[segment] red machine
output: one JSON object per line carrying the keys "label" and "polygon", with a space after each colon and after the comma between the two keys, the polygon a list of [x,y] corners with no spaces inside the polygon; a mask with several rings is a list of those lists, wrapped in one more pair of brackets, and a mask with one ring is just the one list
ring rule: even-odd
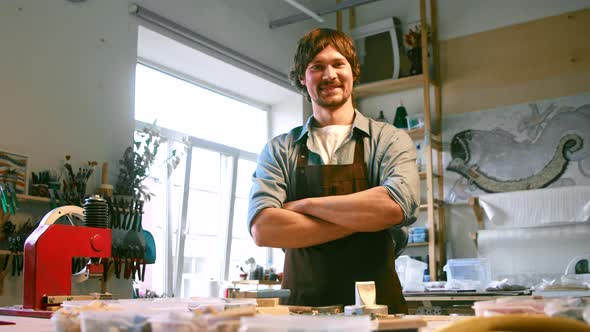
{"label": "red machine", "polygon": [[72,257],[107,258],[111,257],[112,247],[112,230],[107,228],[100,228],[54,224],[57,219],[64,216],[68,218],[73,215],[83,215],[83,208],[75,206],[63,206],[53,210],[40,221],[39,225],[27,239],[24,248],[24,286],[23,309],[45,310],[47,305],[44,301],[44,297],[71,295],[72,271]]}

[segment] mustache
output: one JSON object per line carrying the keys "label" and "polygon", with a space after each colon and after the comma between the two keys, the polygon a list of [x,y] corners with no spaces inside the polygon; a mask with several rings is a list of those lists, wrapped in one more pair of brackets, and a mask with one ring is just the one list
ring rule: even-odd
{"label": "mustache", "polygon": [[325,88],[328,87],[341,87],[342,85],[342,83],[336,80],[332,81],[324,81],[319,84],[319,89]]}

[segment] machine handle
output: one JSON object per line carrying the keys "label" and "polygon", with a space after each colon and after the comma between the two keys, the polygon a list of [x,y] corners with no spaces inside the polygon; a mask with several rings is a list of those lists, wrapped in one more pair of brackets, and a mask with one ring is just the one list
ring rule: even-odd
{"label": "machine handle", "polygon": [[108,182],[108,162],[103,162],[102,167],[101,180],[101,184],[107,184]]}
{"label": "machine handle", "polygon": [[[47,225],[51,225],[55,223],[57,219],[63,216],[67,216],[74,215],[83,216],[84,211],[82,207],[71,205],[66,206],[58,207],[52,210],[45,215],[40,222],[38,226]],[[69,219],[72,224],[74,223]]]}

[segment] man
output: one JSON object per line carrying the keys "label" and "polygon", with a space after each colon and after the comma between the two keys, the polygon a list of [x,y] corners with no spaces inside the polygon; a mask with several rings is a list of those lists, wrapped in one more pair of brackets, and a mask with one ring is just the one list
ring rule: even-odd
{"label": "man", "polygon": [[[354,304],[354,286],[356,281],[376,281],[376,303],[388,305],[390,313],[406,313],[407,309],[394,265],[394,243],[389,229],[394,229],[393,234],[404,234],[401,227],[414,223],[419,202],[419,181],[414,144],[406,133],[389,125],[366,118],[353,108],[352,97],[353,83],[359,81],[360,71],[352,40],[343,33],[329,29],[315,29],[306,34],[299,42],[293,69],[290,74],[291,79],[312,103],[313,113],[305,125],[272,139],[262,151],[253,180],[249,208],[248,225],[256,245],[286,249],[285,256],[283,287],[292,290],[286,304],[316,306]],[[396,251],[400,253],[407,242],[399,241]]]}

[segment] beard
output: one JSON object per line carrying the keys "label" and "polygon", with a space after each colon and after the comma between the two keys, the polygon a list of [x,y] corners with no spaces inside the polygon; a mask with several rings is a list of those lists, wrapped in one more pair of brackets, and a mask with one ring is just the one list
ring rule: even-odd
{"label": "beard", "polygon": [[330,109],[334,109],[338,108],[346,103],[351,96],[351,94],[347,93],[343,85],[338,86],[339,91],[337,93],[326,95],[322,95],[322,90],[323,86],[321,84],[318,88],[317,95],[316,99],[314,101],[316,104],[324,108]]}

